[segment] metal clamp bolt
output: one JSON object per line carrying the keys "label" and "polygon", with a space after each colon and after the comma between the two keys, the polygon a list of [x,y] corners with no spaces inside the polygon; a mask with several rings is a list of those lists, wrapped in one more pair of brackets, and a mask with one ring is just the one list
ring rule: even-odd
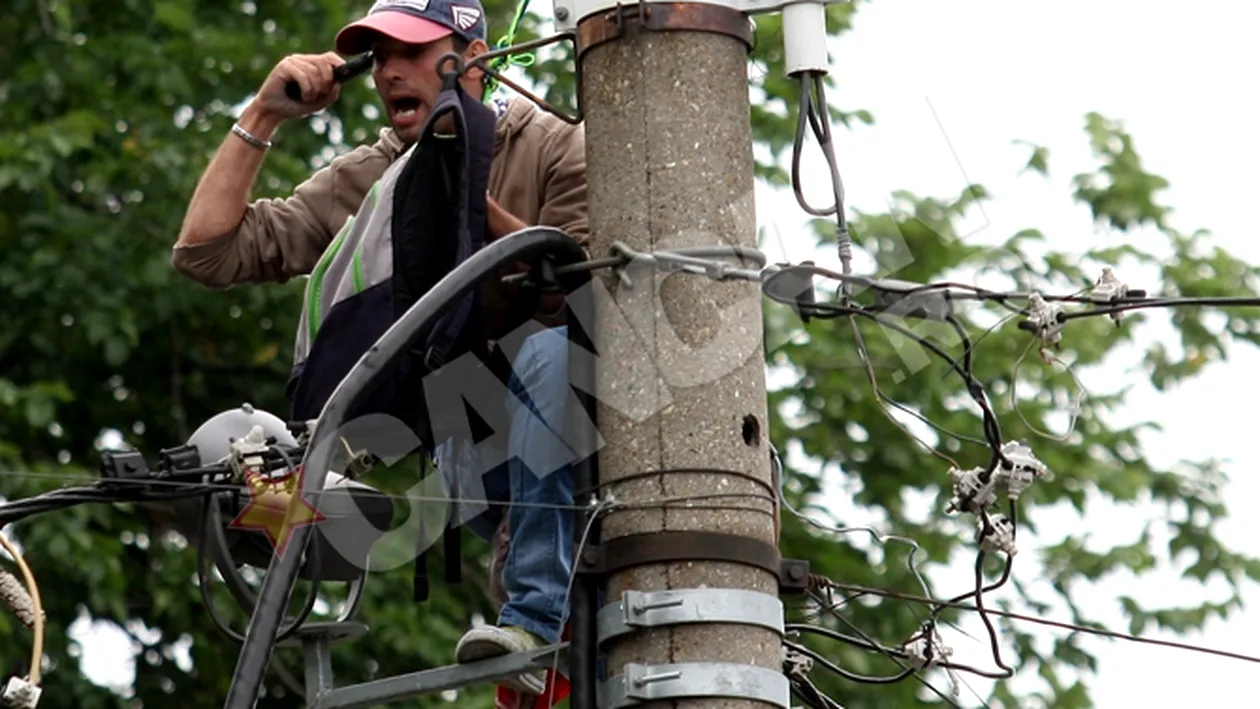
{"label": "metal clamp bolt", "polygon": [[784,630],[784,610],[782,601],[776,596],[742,589],[686,589],[653,592],[625,591],[621,600],[607,605],[598,612],[597,619],[597,641],[602,644],[611,639],[632,633],[639,629],[697,623],[726,623],[758,626],[769,629],[782,637]]}
{"label": "metal clamp bolt", "polygon": [[782,670],[732,663],[697,662],[660,665],[626,664],[622,675],[612,677],[599,686],[599,709],[624,709],[642,703],[690,697],[712,697],[760,701],[785,709],[789,709],[791,702],[790,682]]}

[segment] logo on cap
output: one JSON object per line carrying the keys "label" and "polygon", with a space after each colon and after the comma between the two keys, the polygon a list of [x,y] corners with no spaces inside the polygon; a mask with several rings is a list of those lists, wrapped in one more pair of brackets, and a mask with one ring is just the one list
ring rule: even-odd
{"label": "logo on cap", "polygon": [[461,30],[467,30],[477,23],[481,15],[480,10],[472,7],[460,5],[452,5],[452,15],[455,25]]}
{"label": "logo on cap", "polygon": [[395,8],[410,8],[422,13],[428,10],[429,0],[377,0],[373,5],[368,14],[373,14],[379,11]]}

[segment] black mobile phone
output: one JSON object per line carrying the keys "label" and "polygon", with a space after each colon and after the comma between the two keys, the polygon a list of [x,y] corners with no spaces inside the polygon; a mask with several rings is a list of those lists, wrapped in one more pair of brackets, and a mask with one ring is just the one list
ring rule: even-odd
{"label": "black mobile phone", "polygon": [[[362,74],[370,69],[373,63],[373,57],[371,52],[366,52],[334,68],[333,73],[335,82],[344,83]],[[286,85],[285,91],[288,98],[296,102],[302,102],[300,83],[291,80]]]}

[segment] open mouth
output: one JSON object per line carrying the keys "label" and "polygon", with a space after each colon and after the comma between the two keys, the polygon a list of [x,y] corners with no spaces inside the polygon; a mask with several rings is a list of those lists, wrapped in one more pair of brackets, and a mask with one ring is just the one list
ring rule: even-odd
{"label": "open mouth", "polygon": [[407,118],[412,116],[418,111],[421,104],[420,99],[413,97],[399,97],[392,100],[393,113],[397,118]]}

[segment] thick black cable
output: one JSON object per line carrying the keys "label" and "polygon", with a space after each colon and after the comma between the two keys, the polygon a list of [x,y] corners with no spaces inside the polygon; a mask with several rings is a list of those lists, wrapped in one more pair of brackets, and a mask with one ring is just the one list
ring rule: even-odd
{"label": "thick black cable", "polygon": [[[939,697],[957,709],[961,709],[957,703],[922,677],[919,671],[912,667],[908,666],[894,653],[881,650],[886,657],[898,664],[920,683]],[[833,611],[832,615],[838,620],[846,625],[873,646],[879,648],[883,647],[877,643],[873,639],[842,614]],[[808,594],[817,601],[821,600],[813,591]]]}
{"label": "thick black cable", "polygon": [[[969,393],[979,402],[983,399],[987,399],[974,374],[973,346],[969,336],[960,321],[952,314],[945,317],[945,321],[951,325],[962,342],[963,350],[963,358],[962,367],[966,377]],[[995,416],[985,416],[983,422],[986,439],[994,448],[995,455],[1000,455],[1001,441],[1001,433],[997,426],[997,422]]]}
{"label": "thick black cable", "polygon": [[[602,578],[589,574],[580,574],[571,579],[569,632],[570,648],[568,667],[571,690],[569,701],[570,709],[598,709],[599,655],[598,623],[599,597],[602,590]],[[600,477],[598,455],[587,455],[572,466],[573,486],[577,491],[572,498],[579,508],[574,515],[574,540],[579,552],[588,544],[596,545],[602,542],[601,525],[597,515],[602,510],[595,490]],[[597,348],[593,341],[593,334],[586,331],[581,324],[596,322],[595,301],[589,298],[566,298],[569,345],[593,353]],[[568,376],[575,392],[595,392],[597,377],[593,358],[570,356],[568,360]],[[595,428],[586,424],[577,412],[571,412],[576,421],[570,431],[579,450],[596,450]],[[598,419],[596,397],[577,394],[582,412],[590,422]],[[592,274],[588,271],[582,276],[589,283]]]}
{"label": "thick black cable", "polygon": [[[975,589],[949,599],[942,604],[935,605],[930,615],[929,623],[939,622],[939,616],[945,607],[954,607],[969,599],[974,599],[974,609],[979,615],[988,635],[994,663],[1004,671],[1002,678],[1008,678],[1014,675],[1014,670],[1004,663],[1001,657],[1000,641],[996,629],[984,605],[983,595],[998,590],[1008,582],[1013,570],[1013,556],[1007,554],[1001,577],[995,582],[985,586],[983,571],[986,554],[985,550],[979,550],[975,563]],[[981,510],[982,527],[981,538],[992,532],[993,528],[987,512]],[[1009,507],[1009,517],[1013,530],[1018,528],[1018,517],[1016,504],[1012,500]]]}
{"label": "thick black cable", "polygon": [[[209,588],[212,582],[208,570],[208,557],[203,544],[197,546],[196,557],[196,576],[200,597],[214,625],[228,638],[238,643],[243,643],[246,637],[232,629],[229,624],[214,607]],[[277,635],[277,643],[289,638],[301,628],[309,617],[318,598],[318,580],[316,576],[312,581],[301,612],[292,622],[281,628]],[[313,545],[314,556],[311,561],[312,565],[318,565],[318,545]],[[208,517],[208,511],[213,497],[207,497],[203,512]],[[207,532],[207,523],[203,529],[203,535]]]}
{"label": "thick black cable", "polygon": [[[1105,628],[1071,623],[997,609],[987,609],[986,612],[1001,617],[1091,635],[1194,652],[1204,653],[1220,657],[1260,664],[1260,656],[1250,655],[1174,641],[1151,638],[1109,630]],[[945,601],[918,595],[903,593],[895,590],[829,581],[829,585],[833,588],[853,593],[863,593],[936,607]],[[975,606],[959,604],[953,607],[963,610],[977,610]]]}
{"label": "thick black cable", "polygon": [[[818,635],[847,644],[859,649],[894,655],[902,659],[909,659],[909,655],[902,649],[883,646],[838,630],[817,625],[800,623],[785,625],[785,631],[799,633],[806,633]],[[966,664],[942,661],[935,663],[936,667],[970,673],[980,677],[991,679],[1004,679],[1010,676],[1005,673],[997,673],[973,667]]]}
{"label": "thick black cable", "polygon": [[[982,476],[982,481],[987,482],[988,478],[1000,463],[1005,462],[1001,451],[1002,443],[1001,429],[996,416],[984,393],[984,388],[969,369],[936,344],[894,321],[856,305],[828,304],[812,303],[808,305],[814,317],[824,318],[831,317],[860,316],[872,320],[909,338],[939,357],[962,378],[968,393],[981,410],[985,437],[992,451],[993,457]],[[783,302],[787,299],[774,292],[772,288],[764,287],[767,296],[779,302]],[[966,344],[970,344],[965,332],[957,320],[953,318],[953,323]],[[767,285],[784,272],[779,272],[766,279]],[[967,346],[964,358],[969,360],[971,348]],[[799,305],[798,301],[791,299],[790,304]]]}
{"label": "thick black cable", "polygon": [[[870,319],[903,335],[912,339],[945,361],[963,380],[969,394],[981,410],[983,419],[986,439],[993,450],[994,457],[987,471],[989,475],[1003,459],[1001,451],[1002,442],[1001,431],[995,414],[984,393],[983,387],[963,365],[937,345],[907,328],[887,318],[860,308],[844,308],[848,313]],[[838,310],[844,306],[835,306]]]}
{"label": "thick black cable", "polygon": [[[1036,293],[1043,301],[1096,306],[1092,309],[1068,313],[1063,316],[1072,319],[1113,314],[1132,310],[1159,307],[1260,307],[1260,298],[1236,296],[1198,296],[1176,297],[1123,296],[1104,301],[1095,296],[1076,293],[1065,295]],[[939,281],[930,283],[914,285],[899,282],[893,292],[902,296],[916,295],[943,290],[940,296],[945,301],[964,299],[998,303],[1019,314],[1027,315],[1027,309],[1010,305],[1009,301],[1030,300],[1034,294],[1030,292],[1008,291],[996,291],[965,283],[953,281]],[[792,265],[790,270],[771,273],[762,282],[768,282],[792,272],[804,272],[844,283],[879,289],[880,279],[864,275],[844,274],[810,264]],[[796,303],[766,294],[778,301],[795,305]],[[826,304],[819,304],[815,307],[826,308]]]}
{"label": "thick black cable", "polygon": [[831,661],[821,654],[805,646],[785,640],[783,646],[807,656],[830,671],[847,680],[860,683],[882,685],[899,683],[913,674],[913,668],[905,668],[899,674],[884,676],[868,676],[859,674],[843,668]]}
{"label": "thick black cable", "polygon": [[103,486],[99,483],[93,486],[65,488],[6,503],[0,506],[0,528],[30,516],[82,504],[158,502],[207,495],[214,489],[198,485],[190,485],[184,489],[160,492],[143,490],[122,491],[110,489],[111,485]]}
{"label": "thick black cable", "polygon": [[[851,275],[848,234],[844,218],[842,186],[836,165],[828,118],[823,75],[806,73],[801,79],[801,96],[797,130],[793,147],[792,180],[798,203],[806,212],[814,216],[836,214],[839,229],[837,238],[844,277]],[[951,314],[945,317],[962,341],[964,349],[962,364],[938,347],[901,326],[852,305],[849,279],[842,277],[843,306],[833,308],[836,314],[848,314],[850,321],[856,315],[870,318],[909,337],[942,358],[963,379],[968,393],[981,409],[985,439],[992,451],[992,460],[980,476],[981,482],[987,483],[996,469],[1004,460],[1000,427],[983,388],[974,376],[972,343],[961,323]],[[830,209],[815,209],[808,204],[801,188],[800,163],[805,127],[807,120],[824,152],[830,170],[835,203]],[[799,293],[792,304],[802,316],[817,316],[827,311],[828,307],[799,303]],[[997,637],[986,615],[983,620],[989,628],[996,661],[1005,671],[1010,669],[1001,663]],[[983,589],[983,551],[977,559],[979,579],[975,593],[978,606]],[[869,360],[859,329],[855,325],[853,329],[863,361]],[[822,115],[815,114],[810,85],[818,94],[817,106]],[[932,633],[939,608],[926,626],[925,632]],[[763,290],[770,291],[768,279],[763,285]],[[931,635],[926,638],[931,653]],[[877,397],[882,394],[876,385]]]}
{"label": "thick black cable", "polygon": [[195,571],[199,594],[203,605],[211,620],[218,630],[230,639],[240,643],[244,641],[244,636],[233,630],[228,622],[221,617],[214,605],[209,588],[211,581],[208,569],[208,555],[205,548],[209,543],[212,532],[210,523],[212,506],[214,499],[213,494],[205,497],[202,508],[201,543],[196,545],[195,562]]}
{"label": "thick black cable", "polygon": [[[807,71],[800,78],[800,96],[798,104],[798,117],[794,139],[791,164],[791,178],[794,194],[798,204],[807,214],[817,217],[828,217],[843,211],[841,201],[837,200],[827,207],[817,208],[810,205],[804,193],[801,171],[801,163],[804,151],[804,142],[808,128],[812,128],[816,137],[820,133],[814,112],[816,104],[812,95],[813,87],[811,76]],[[831,143],[819,140],[825,153]]]}
{"label": "thick black cable", "polygon": [[[793,143],[792,172],[793,190],[798,203],[804,211],[812,216],[820,217],[835,216],[837,228],[837,248],[843,271],[851,274],[852,252],[852,240],[845,213],[843,183],[839,172],[831,130],[825,91],[825,72],[805,71],[800,74],[800,96],[797,125]],[[829,207],[820,209],[811,206],[804,195],[800,167],[807,124],[811,130],[823,153],[829,172],[834,203]],[[845,289],[846,299],[851,294]]]}
{"label": "thick black cable", "polygon": [[[1203,306],[1208,307],[1214,306],[1223,307],[1260,307],[1260,298],[1201,297],[1180,298],[1146,299],[1127,302],[1123,299],[1117,299],[1113,305],[1103,305],[1094,309],[1065,313],[1060,316],[1061,320],[1067,320],[1108,315],[1142,309],[1161,307]],[[1086,300],[1069,302],[1091,302]],[[1046,296],[1047,301],[1052,300]]]}
{"label": "thick black cable", "polygon": [[[213,495],[207,495],[202,506],[201,544],[197,544],[196,557],[196,575],[201,599],[214,624],[224,635],[238,643],[243,643],[246,637],[232,629],[227,621],[223,619],[214,606],[210,593],[211,579],[208,570],[206,547],[211,543],[213,532],[211,528]],[[277,644],[289,638],[306,623],[318,599],[318,590],[322,560],[320,544],[316,543],[309,546],[311,575],[309,589],[301,610],[296,618],[277,632]],[[296,474],[296,465],[282,449],[276,449],[285,461],[287,468],[286,476]],[[225,549],[221,551],[230,558],[230,553]]]}
{"label": "thick black cable", "polygon": [[797,675],[789,675],[789,684],[793,694],[812,709],[844,709],[838,702],[824,693],[807,678]]}
{"label": "thick black cable", "polygon": [[[995,627],[984,606],[984,576],[983,571],[986,552],[982,550],[977,554],[975,565],[976,592],[974,596],[976,608],[982,622],[985,626],[990,640],[990,647],[995,664],[1006,672],[1005,678],[1014,677],[1014,670],[1003,662],[1001,655],[1000,641]],[[1008,556],[1007,570],[1011,566]],[[1003,583],[1008,574],[1004,574]]]}

